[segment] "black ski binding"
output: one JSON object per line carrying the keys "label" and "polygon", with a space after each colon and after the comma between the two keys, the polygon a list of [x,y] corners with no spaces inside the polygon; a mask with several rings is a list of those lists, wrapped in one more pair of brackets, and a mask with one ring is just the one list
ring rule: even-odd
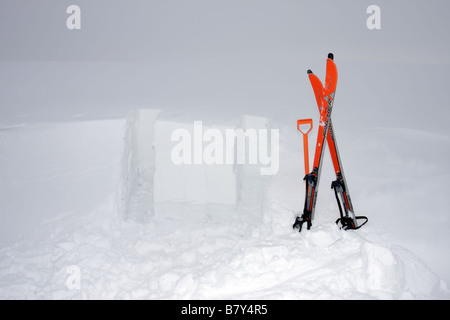
{"label": "black ski binding", "polygon": [[297,216],[295,221],[293,225],[293,229],[298,229],[300,233],[303,225],[306,221],[307,225],[307,230],[311,230],[310,229],[312,225],[311,218],[311,214],[307,212],[304,212],[301,217]]}

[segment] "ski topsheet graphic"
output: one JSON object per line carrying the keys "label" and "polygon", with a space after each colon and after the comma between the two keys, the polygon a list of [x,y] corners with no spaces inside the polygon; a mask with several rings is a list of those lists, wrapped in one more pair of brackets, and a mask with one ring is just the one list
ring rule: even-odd
{"label": "ski topsheet graphic", "polygon": [[[320,80],[311,70],[307,71],[309,79],[315,95],[320,115],[319,125],[313,165],[313,170],[309,173],[309,160],[307,154],[307,136],[312,128],[312,119],[297,120],[297,129],[303,133],[305,154],[305,175],[304,179],[306,183],[305,200],[303,214],[297,217],[293,226],[294,229],[298,228],[300,232],[304,223],[306,223],[308,231],[312,225],[316,204],[322,164],[323,160],[324,150],[328,144],[336,176],[336,180],[332,182],[331,187],[334,190],[340,213],[340,218],[336,219],[336,224],[340,224],[342,229],[358,229],[368,221],[368,218],[364,216],[355,216],[348,187],[345,178],[338,150],[336,138],[331,119],[331,115],[333,107],[338,76],[337,68],[334,62],[334,55],[330,53],[327,60],[326,70],[325,85],[324,86]],[[300,125],[310,123],[310,130],[306,132],[301,131]],[[358,220],[365,220],[359,225]]]}

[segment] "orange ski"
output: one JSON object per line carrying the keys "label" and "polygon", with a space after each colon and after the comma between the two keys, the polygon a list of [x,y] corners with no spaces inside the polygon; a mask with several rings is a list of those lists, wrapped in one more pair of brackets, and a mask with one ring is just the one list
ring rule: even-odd
{"label": "orange ski", "polygon": [[[305,176],[306,186],[305,204],[302,216],[297,217],[293,227],[301,230],[303,223],[307,222],[307,230],[311,227],[314,214],[323,156],[323,152],[326,143],[328,143],[337,180],[332,183],[331,187],[334,189],[340,213],[340,218],[335,222],[341,224],[343,229],[357,229],[367,222],[367,217],[357,217],[354,215],[353,208],[343,172],[331,119],[331,115],[337,83],[338,75],[333,55],[330,53],[327,60],[325,85],[323,85],[318,77],[308,70],[308,74],[316,99],[320,114],[320,120],[313,164],[313,171]],[[365,219],[365,222],[358,226],[357,219]],[[305,155],[305,163],[307,162],[306,153]],[[344,213],[341,207],[344,206]]]}

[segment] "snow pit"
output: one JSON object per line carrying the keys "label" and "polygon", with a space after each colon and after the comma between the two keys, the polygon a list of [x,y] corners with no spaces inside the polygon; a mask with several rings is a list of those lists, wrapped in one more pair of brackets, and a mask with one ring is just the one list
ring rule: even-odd
{"label": "snow pit", "polygon": [[[254,143],[249,141],[250,135],[246,135],[239,141],[237,136],[233,136],[230,144],[228,133],[232,130],[234,134],[240,130],[245,134],[253,130],[258,134],[260,129],[268,130],[271,126],[266,118],[252,116],[242,116],[230,126],[220,124],[209,125],[208,121],[204,122],[186,116],[178,117],[162,114],[158,110],[140,109],[131,112],[127,118],[122,163],[121,208],[125,218],[136,221],[147,221],[154,213],[154,204],[159,203],[181,202],[187,204],[205,204],[242,205],[246,206],[257,205],[260,213],[264,197],[264,183],[259,183],[269,179],[261,176],[261,172],[267,167],[258,162],[258,148],[252,150]],[[207,135],[213,131],[221,139],[220,144],[214,144],[212,153],[214,157],[220,152],[217,162],[207,163],[207,149],[217,141]],[[188,138],[184,140],[176,132],[186,133]],[[278,149],[267,152],[279,153]],[[186,161],[180,164],[179,157]],[[256,161],[251,160],[256,153]],[[276,166],[278,160],[273,157]],[[217,150],[221,145],[224,150]]]}

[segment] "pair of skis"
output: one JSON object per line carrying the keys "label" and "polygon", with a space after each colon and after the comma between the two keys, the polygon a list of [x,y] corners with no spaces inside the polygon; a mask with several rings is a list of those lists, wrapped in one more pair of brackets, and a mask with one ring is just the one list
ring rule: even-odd
{"label": "pair of skis", "polygon": [[[333,128],[331,117],[337,83],[338,75],[333,54],[329,52],[326,67],[326,71],[325,86],[320,80],[311,70],[307,71],[316,99],[320,114],[320,119],[312,171],[309,173],[309,163],[307,139],[307,135],[312,129],[312,119],[306,119],[298,120],[297,125],[298,130],[303,133],[305,154],[305,176],[306,188],[304,209],[302,216],[297,216],[292,228],[302,230],[303,223],[306,223],[308,231],[311,227],[314,216],[324,152],[326,144],[328,144],[336,176],[336,180],[332,182],[331,187],[334,190],[340,213],[340,217],[335,221],[339,226],[345,230],[352,229],[358,229],[368,221],[368,218],[364,216],[355,216],[350,196],[338,150],[335,134]],[[310,124],[310,128],[307,132],[303,132],[300,126],[305,124]],[[365,220],[359,223],[358,220]]]}

